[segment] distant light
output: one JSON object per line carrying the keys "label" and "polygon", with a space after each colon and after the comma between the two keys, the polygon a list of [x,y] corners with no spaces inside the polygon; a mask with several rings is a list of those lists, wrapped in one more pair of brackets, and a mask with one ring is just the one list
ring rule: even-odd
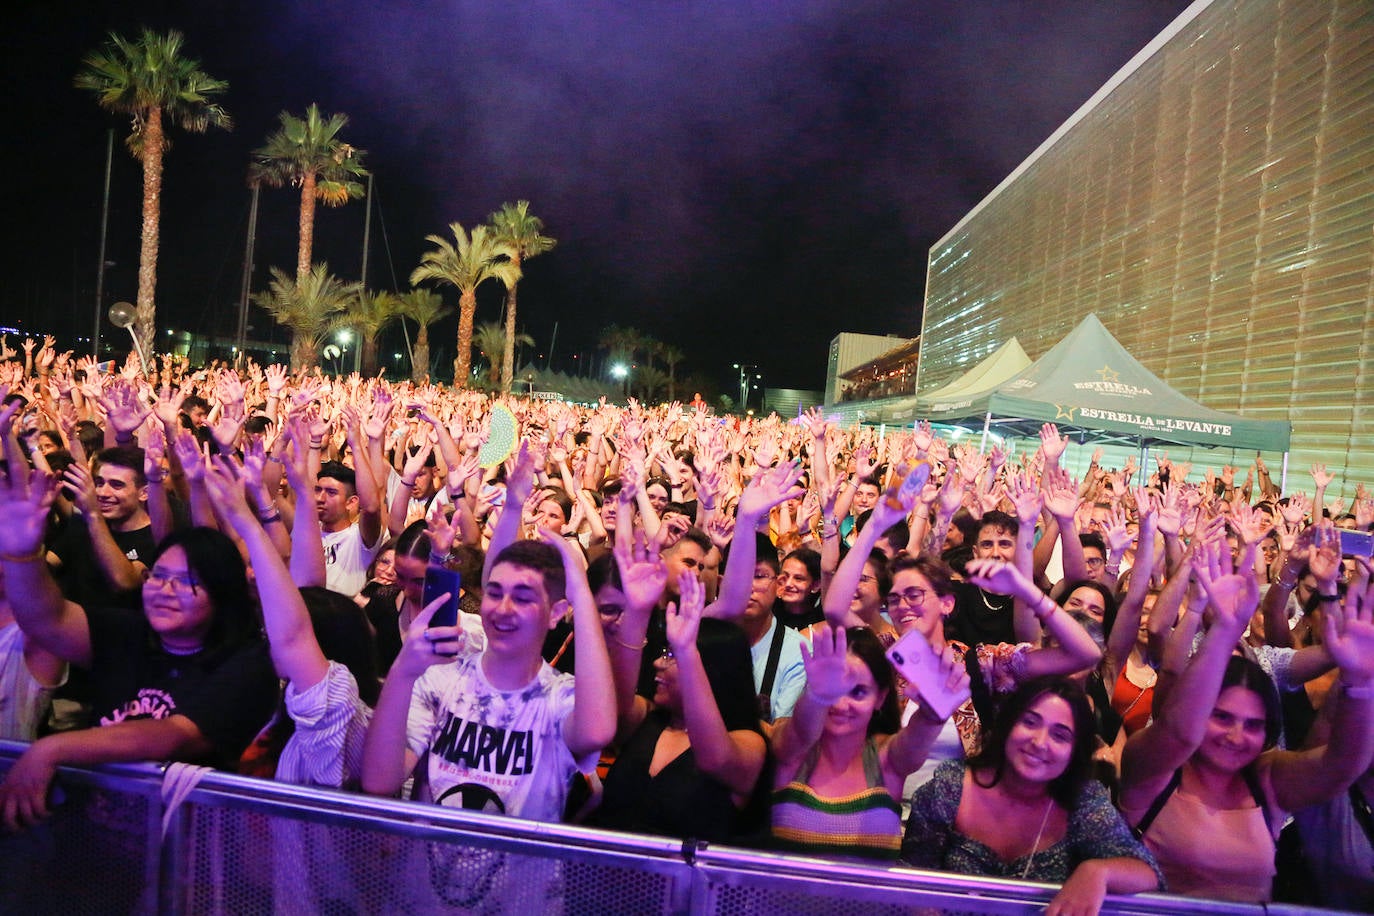
{"label": "distant light", "polygon": [[395,360],[400,360],[402,356],[402,354],[398,352],[397,352],[393,354]]}
{"label": "distant light", "polygon": [[336,336],[336,340],[340,343],[345,344],[351,342],[352,338],[352,334],[350,330],[346,329],[341,329]]}
{"label": "distant light", "polygon": [[752,409],[748,409],[747,411],[747,415],[749,416],[753,416],[754,414],[754,410]]}
{"label": "distant light", "polygon": [[617,379],[624,379],[628,374],[628,368],[622,364],[616,364],[611,367],[610,372],[613,377]]}
{"label": "distant light", "polygon": [[172,329],[168,329],[166,332],[168,336],[172,336],[174,332],[173,331]]}

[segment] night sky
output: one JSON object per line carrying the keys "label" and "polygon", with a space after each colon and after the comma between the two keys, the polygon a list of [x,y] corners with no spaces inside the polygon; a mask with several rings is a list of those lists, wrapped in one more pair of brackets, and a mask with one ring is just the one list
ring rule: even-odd
{"label": "night sky", "polygon": [[[824,0],[429,2],[294,2],[30,3],[7,15],[4,172],[7,178],[2,323],[87,335],[92,321],[106,130],[117,128],[105,302],[135,298],[141,171],[121,144],[129,125],[71,86],[81,58],[113,30],[133,35],[141,25],[185,32],[187,52],[231,88],[223,102],[237,123],[232,133],[174,134],[166,165],[158,292],[159,326],[232,334],[248,213],[247,163],[285,108],[300,115],[311,101],[352,118],[342,138],[366,151],[376,184],[370,287],[404,289],[429,235],[480,222],[503,202],[526,198],[560,245],[529,263],[520,290],[521,322],[545,355],[557,320],[554,368],[571,369],[591,356],[599,333],[609,323],[629,324],[685,350],[685,366],[730,392],[734,360],[758,363],[768,387],[822,387],[828,340],[839,331],[910,334],[918,329],[927,249],[1188,4],[1182,0],[977,0],[970,2]],[[255,289],[264,287],[269,266],[294,269],[296,192],[263,189]],[[364,203],[317,212],[315,257],[349,280],[359,277]],[[501,289],[483,287],[477,321],[498,320]],[[432,331],[451,359],[454,319]],[[271,320],[256,312],[253,337],[268,333]]]}

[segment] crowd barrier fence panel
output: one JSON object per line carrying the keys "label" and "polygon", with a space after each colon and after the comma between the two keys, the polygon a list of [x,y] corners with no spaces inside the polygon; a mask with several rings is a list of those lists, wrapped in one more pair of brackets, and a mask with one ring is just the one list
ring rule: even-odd
{"label": "crowd barrier fence panel", "polygon": [[[0,837],[0,914],[141,914],[165,916],[265,913],[302,916],[366,913],[666,914],[880,916],[903,914],[1040,914],[1057,889],[1046,885],[782,855],[525,820],[206,772],[171,811],[164,831],[163,769],[152,764],[61,769],[58,786],[63,799],[43,826]],[[1242,905],[1149,894],[1109,898],[1102,913],[1117,916],[1248,916],[1311,913],[1311,908]],[[7,770],[26,745],[0,741],[0,770]]]}

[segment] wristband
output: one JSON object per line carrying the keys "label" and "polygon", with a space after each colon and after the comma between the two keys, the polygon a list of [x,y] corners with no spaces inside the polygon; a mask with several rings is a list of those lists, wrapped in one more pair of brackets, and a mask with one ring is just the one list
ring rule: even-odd
{"label": "wristband", "polygon": [[1322,602],[1333,602],[1341,600],[1339,594],[1323,594],[1319,593],[1315,596]]}
{"label": "wristband", "polygon": [[279,455],[270,454],[265,457],[265,462],[280,464],[284,466],[285,462]]}
{"label": "wristband", "polygon": [[17,563],[37,561],[43,558],[46,552],[44,547],[41,543],[32,554],[17,555],[6,553],[0,553],[0,560]]}
{"label": "wristband", "polygon": [[281,514],[279,510],[267,516],[259,516],[258,519],[263,526],[281,521]]}
{"label": "wristband", "polygon": [[415,484],[416,480],[407,481],[402,477],[399,482],[404,486],[408,488],[413,488]]}

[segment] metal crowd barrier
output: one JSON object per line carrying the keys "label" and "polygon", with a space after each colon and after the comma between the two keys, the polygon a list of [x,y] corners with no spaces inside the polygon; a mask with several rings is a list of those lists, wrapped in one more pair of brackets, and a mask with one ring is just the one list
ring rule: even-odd
{"label": "metal crowd barrier", "polygon": [[[60,771],[60,799],[48,823],[0,839],[0,914],[278,914],[320,916],[349,913],[612,914],[832,914],[862,916],[920,913],[1028,914],[1041,912],[1056,890],[1047,885],[818,860],[523,820],[209,773],[172,804],[165,800],[164,769],[154,765],[118,765]],[[1310,912],[1310,908],[1249,906],[1154,895],[1108,898],[1104,914],[1257,914]],[[0,770],[7,770],[26,745],[0,741]]]}

